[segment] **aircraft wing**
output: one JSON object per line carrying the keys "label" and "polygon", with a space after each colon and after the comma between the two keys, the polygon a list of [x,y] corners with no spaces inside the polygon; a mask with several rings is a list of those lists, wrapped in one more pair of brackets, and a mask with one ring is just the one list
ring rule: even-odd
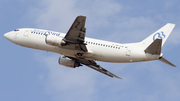
{"label": "aircraft wing", "polygon": [[69,44],[71,47],[74,46],[74,48],[78,49],[76,50],[80,50],[86,52],[87,52],[87,49],[85,45],[86,45],[84,42],[86,29],[85,26],[86,17],[84,16],[78,16],[75,20],[74,22],[65,36],[63,40],[67,43],[67,47],[66,45],[67,48]]}
{"label": "aircraft wing", "polygon": [[102,73],[106,75],[111,77],[115,77],[121,79],[123,78],[117,76],[114,74],[103,68],[99,65],[93,60],[82,59],[80,58],[76,58],[68,57],[70,58],[77,61],[78,62],[87,66]]}
{"label": "aircraft wing", "polygon": [[[66,43],[66,45],[62,47],[67,48],[78,50],[85,52],[87,52],[88,51],[86,47],[86,44],[84,42],[86,29],[85,27],[85,23],[86,17],[84,16],[78,16],[75,20],[74,22],[67,33],[63,39]],[[110,72],[103,68],[99,65],[93,60],[88,60],[81,57],[74,58],[72,57],[68,57],[70,58],[77,61],[78,62],[85,65],[102,73],[111,77],[115,77],[121,79],[123,79],[119,77]]]}

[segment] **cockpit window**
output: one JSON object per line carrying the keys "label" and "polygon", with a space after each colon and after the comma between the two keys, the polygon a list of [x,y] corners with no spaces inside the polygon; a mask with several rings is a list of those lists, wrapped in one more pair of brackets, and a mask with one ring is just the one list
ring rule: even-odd
{"label": "cockpit window", "polygon": [[15,29],[14,31],[19,31],[19,29]]}

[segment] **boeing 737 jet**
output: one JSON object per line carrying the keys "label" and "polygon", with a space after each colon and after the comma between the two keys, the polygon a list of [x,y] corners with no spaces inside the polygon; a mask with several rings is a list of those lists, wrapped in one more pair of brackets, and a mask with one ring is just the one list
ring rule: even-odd
{"label": "boeing 737 jet", "polygon": [[159,60],[174,67],[177,67],[174,65],[164,58],[163,59],[163,54],[161,53],[161,49],[170,34],[175,26],[175,24],[168,23],[164,26],[152,34],[148,37],[141,41],[136,43],[131,43],[123,44],[112,42],[106,41],[90,38],[85,37],[86,31],[85,25],[86,17],[84,16],[78,16],[66,34],[58,32],[46,30],[30,28],[15,29],[15,30],[4,34],[4,37],[10,41],[18,45],[31,48],[36,49],[53,52],[60,54],[62,54],[59,59],[58,61],[60,65],[65,65],[63,66],[74,68],[85,65],[102,73],[111,77],[115,77],[121,79],[123,79],[115,75],[102,67],[98,64],[97,65],[96,61],[100,61],[118,63],[127,63],[147,61],[154,60]]}

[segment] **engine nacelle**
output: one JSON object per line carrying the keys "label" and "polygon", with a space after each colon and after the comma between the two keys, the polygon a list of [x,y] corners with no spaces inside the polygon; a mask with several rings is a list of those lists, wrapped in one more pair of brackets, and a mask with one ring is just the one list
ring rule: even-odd
{"label": "engine nacelle", "polygon": [[54,46],[62,46],[66,44],[67,43],[63,40],[62,39],[61,37],[52,35],[47,35],[45,39],[46,44],[48,44]]}
{"label": "engine nacelle", "polygon": [[81,66],[80,63],[76,62],[76,61],[69,58],[65,56],[62,56],[60,57],[58,63],[59,61],[59,64],[64,66],[73,68]]}

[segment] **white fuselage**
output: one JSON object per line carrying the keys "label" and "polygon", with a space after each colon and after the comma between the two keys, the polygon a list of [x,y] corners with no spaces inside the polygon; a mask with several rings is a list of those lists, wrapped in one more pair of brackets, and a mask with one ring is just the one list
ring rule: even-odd
{"label": "white fuselage", "polygon": [[[86,36],[85,41],[88,52],[84,53],[83,56],[85,58],[90,59],[107,62],[114,62],[118,63],[129,62],[136,62],[154,60],[159,59],[159,55],[154,55],[146,53],[144,51],[147,46],[146,46],[141,43],[122,44],[111,42],[88,38]],[[54,35],[62,38],[63,39],[65,35],[64,33],[55,32],[46,30],[36,29],[26,28],[22,28],[24,29],[21,29],[9,32],[4,35],[5,37],[8,36],[8,40],[9,40],[14,43],[22,46],[36,49],[53,52],[67,56],[73,57],[77,57],[74,55],[77,53],[76,50],[72,49],[67,49],[63,47],[54,46],[46,44],[45,39],[47,34],[48,35]]]}

